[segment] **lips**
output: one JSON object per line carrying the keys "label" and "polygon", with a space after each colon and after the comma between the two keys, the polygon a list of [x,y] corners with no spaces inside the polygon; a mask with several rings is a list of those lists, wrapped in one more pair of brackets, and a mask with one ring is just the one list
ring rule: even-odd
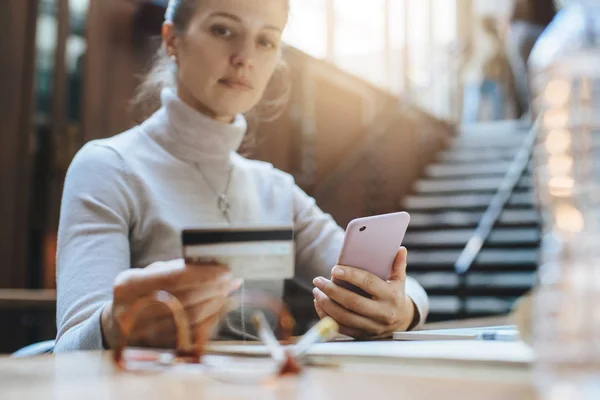
{"label": "lips", "polygon": [[221,85],[225,86],[231,89],[240,90],[252,90],[253,88],[251,84],[247,81],[245,79],[237,78],[223,78],[218,81]]}

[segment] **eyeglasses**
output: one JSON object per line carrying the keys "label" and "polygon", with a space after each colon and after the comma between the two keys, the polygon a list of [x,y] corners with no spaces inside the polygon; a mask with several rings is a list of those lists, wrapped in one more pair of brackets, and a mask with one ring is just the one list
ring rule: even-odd
{"label": "eyeglasses", "polygon": [[[126,371],[162,371],[180,368],[196,369],[216,379],[236,383],[261,383],[281,376],[296,375],[301,371],[302,357],[315,342],[330,340],[337,333],[338,327],[337,323],[329,317],[322,320],[301,337],[297,343],[293,345],[292,334],[295,321],[286,305],[280,300],[259,292],[249,292],[233,298],[233,306],[206,321],[192,333],[184,307],[176,297],[165,291],[158,291],[149,296],[140,298],[117,319],[120,332],[118,344],[113,353],[113,360],[119,369]],[[226,357],[206,354],[206,349],[216,325],[230,312],[241,307],[268,310],[277,317],[277,330],[273,332],[263,312],[258,310],[252,314],[252,322],[261,340],[270,353],[270,358]],[[176,331],[176,343],[175,350],[128,348],[128,342],[137,318],[147,308],[157,304],[166,307],[172,316]]]}

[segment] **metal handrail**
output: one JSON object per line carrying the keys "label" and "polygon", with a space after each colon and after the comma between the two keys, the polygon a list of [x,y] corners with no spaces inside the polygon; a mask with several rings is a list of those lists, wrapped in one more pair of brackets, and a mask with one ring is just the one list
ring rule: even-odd
{"label": "metal handrail", "polygon": [[529,132],[521,148],[511,164],[501,184],[479,222],[475,231],[463,249],[454,265],[455,272],[460,275],[464,275],[471,267],[474,261],[480,253],[484,243],[486,242],[494,226],[498,220],[506,205],[523,175],[529,163],[535,142],[536,135],[536,131],[533,127]]}

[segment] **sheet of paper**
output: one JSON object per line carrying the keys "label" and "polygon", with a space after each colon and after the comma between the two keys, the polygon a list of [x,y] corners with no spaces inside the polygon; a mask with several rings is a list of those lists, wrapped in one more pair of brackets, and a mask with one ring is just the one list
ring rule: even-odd
{"label": "sheet of paper", "polygon": [[[528,345],[521,341],[509,342],[483,341],[479,340],[465,341],[447,341],[405,342],[382,341],[360,342],[336,342],[316,344],[308,353],[309,357],[315,360],[345,361],[350,360],[391,361],[403,359],[420,360],[460,361],[483,362],[494,362],[516,364],[530,364],[534,358],[533,350]],[[222,354],[254,356],[265,356],[269,354],[266,348],[262,345],[246,344],[212,344],[207,351]]]}

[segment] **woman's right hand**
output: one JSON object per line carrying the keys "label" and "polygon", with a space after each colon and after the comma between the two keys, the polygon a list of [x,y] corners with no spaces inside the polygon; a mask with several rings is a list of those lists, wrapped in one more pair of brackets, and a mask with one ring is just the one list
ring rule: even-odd
{"label": "woman's right hand", "polygon": [[[233,279],[227,267],[216,265],[186,265],[183,259],[166,262],[158,262],[142,269],[130,269],[120,274],[115,281],[112,303],[106,305],[103,311],[101,321],[103,338],[106,347],[114,348],[120,335],[118,323],[120,317],[140,298],[151,295],[157,291],[165,291],[177,298],[185,309],[192,333],[202,324],[204,330],[209,323],[211,330],[216,327],[221,316],[228,308],[230,294],[241,287],[242,280]],[[161,348],[174,348],[176,343],[176,331],[173,317],[166,307],[157,304],[150,306],[139,314],[128,339],[128,345]]]}

